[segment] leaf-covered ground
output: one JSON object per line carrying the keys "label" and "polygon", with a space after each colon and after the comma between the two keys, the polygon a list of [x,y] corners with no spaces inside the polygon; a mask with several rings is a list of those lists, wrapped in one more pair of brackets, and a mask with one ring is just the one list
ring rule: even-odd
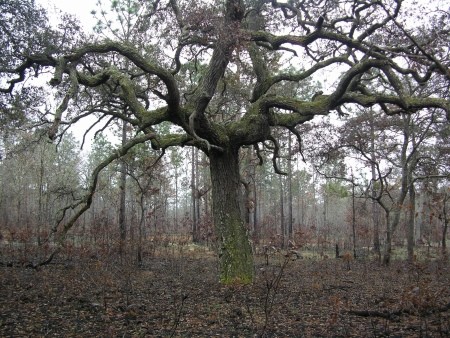
{"label": "leaf-covered ground", "polygon": [[450,270],[448,261],[436,261],[411,265],[395,261],[390,268],[383,267],[372,261],[357,261],[351,263],[351,271],[341,259],[316,260],[300,259],[286,262],[283,256],[258,259],[255,284],[250,286],[223,287],[217,283],[217,261],[210,255],[164,255],[147,259],[142,267],[118,263],[112,256],[105,260],[65,261],[36,270],[15,266],[1,266],[0,271],[0,337],[252,337],[450,337]]}

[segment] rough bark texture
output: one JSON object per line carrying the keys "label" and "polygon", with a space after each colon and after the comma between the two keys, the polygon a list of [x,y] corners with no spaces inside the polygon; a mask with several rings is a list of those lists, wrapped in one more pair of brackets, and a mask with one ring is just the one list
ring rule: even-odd
{"label": "rough bark texture", "polygon": [[240,179],[238,157],[238,149],[227,149],[223,152],[211,152],[210,157],[210,165],[212,185],[213,210],[214,220],[217,235],[219,238],[219,279],[222,284],[247,284],[253,282],[253,259],[251,246],[248,240],[247,232],[241,215],[239,203]]}

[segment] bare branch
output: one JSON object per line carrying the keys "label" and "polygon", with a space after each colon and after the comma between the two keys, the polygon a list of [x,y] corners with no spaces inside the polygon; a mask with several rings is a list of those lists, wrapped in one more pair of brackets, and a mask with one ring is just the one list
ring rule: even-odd
{"label": "bare branch", "polygon": [[274,144],[274,147],[272,159],[273,167],[275,171],[275,173],[282,175],[286,175],[288,174],[284,172],[279,169],[278,165],[277,160],[280,156],[279,152],[280,150],[280,146],[278,142],[273,136],[269,136],[268,139],[269,140]]}
{"label": "bare branch", "polygon": [[[53,258],[61,249],[64,245],[68,231],[73,227],[78,219],[90,208],[97,185],[98,178],[101,171],[107,167],[111,162],[123,156],[132,148],[136,145],[150,140],[156,137],[155,133],[132,138],[125,144],[119,148],[99,164],[96,167],[90,177],[90,183],[84,196],[72,205],[64,208],[61,211],[56,224],[52,229],[53,234],[57,233],[56,243],[56,247],[47,259],[33,266],[36,268],[50,263]],[[69,209],[73,210],[78,209],[63,226],[61,230],[57,230],[66,214]]]}
{"label": "bare branch", "polygon": [[69,100],[75,97],[78,91],[78,83],[75,70],[71,67],[69,74],[70,83],[70,87],[65,96],[62,102],[56,110],[55,115],[54,121],[52,125],[48,131],[48,135],[51,141],[55,139],[59,126],[61,122],[63,112],[65,112],[68,106]]}

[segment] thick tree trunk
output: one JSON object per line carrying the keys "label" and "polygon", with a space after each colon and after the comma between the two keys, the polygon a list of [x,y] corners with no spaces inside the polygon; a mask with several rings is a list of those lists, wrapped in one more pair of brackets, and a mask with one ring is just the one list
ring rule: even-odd
{"label": "thick tree trunk", "polygon": [[213,217],[219,244],[218,252],[219,258],[219,278],[221,283],[226,284],[247,284],[253,282],[253,260],[252,251],[247,232],[240,209],[240,178],[238,158],[238,149],[227,149],[223,152],[210,151],[210,164],[212,187],[213,211]]}

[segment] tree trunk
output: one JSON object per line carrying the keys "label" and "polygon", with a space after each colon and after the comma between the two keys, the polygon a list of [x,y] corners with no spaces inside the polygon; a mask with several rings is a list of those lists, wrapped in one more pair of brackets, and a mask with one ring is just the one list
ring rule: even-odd
{"label": "tree trunk", "polygon": [[372,203],[372,210],[373,232],[373,243],[374,251],[377,255],[380,262],[381,260],[381,252],[379,232],[379,211],[376,199],[377,194],[375,183],[377,179],[375,165],[376,161],[375,150],[375,142],[374,119],[373,111],[371,111],[370,128],[371,133],[371,137],[370,141],[371,143],[370,154],[372,163],[371,164],[371,173],[372,183],[371,187]]}
{"label": "tree trunk", "polygon": [[284,209],[284,192],[283,179],[281,175],[279,175],[279,179],[280,183],[279,188],[280,186],[280,216],[281,236],[281,248],[285,248],[286,242],[286,227]]}
{"label": "tree trunk", "polygon": [[447,208],[446,204],[449,199],[449,194],[448,196],[446,192],[443,199],[443,208],[442,213],[443,221],[442,242],[442,250],[443,256],[446,256],[447,252],[446,238],[447,236],[449,219],[448,214]]}
{"label": "tree trunk", "polygon": [[[120,192],[119,215],[119,220],[120,242],[120,254],[122,254],[123,246],[126,239],[126,163],[122,160],[120,164],[120,181],[119,186]],[[122,128],[122,140],[121,138],[122,146],[126,144],[127,138],[126,130],[127,126],[126,122],[124,120]]]}
{"label": "tree trunk", "polygon": [[197,161],[196,150],[193,146],[191,156],[192,163],[191,172],[191,189],[192,223],[192,230],[193,242],[197,244],[200,240],[200,237],[198,225],[197,210],[197,203],[196,192],[197,188],[196,181],[196,165]]}
{"label": "tree trunk", "polygon": [[144,234],[145,220],[145,210],[144,197],[144,193],[142,189],[140,190],[139,205],[140,209],[139,220],[138,236],[137,251],[137,261],[138,265],[141,265],[143,260],[142,254]]}
{"label": "tree trunk", "polygon": [[390,213],[392,215],[392,219],[389,218],[389,213],[387,213],[387,231],[386,246],[383,261],[386,266],[390,263],[391,257],[392,243],[393,235],[400,221],[400,217],[406,196],[407,196],[409,187],[412,183],[412,172],[416,164],[416,157],[414,153],[417,149],[413,138],[413,150],[408,157],[408,150],[411,133],[410,126],[411,115],[405,115],[403,122],[403,141],[400,155],[402,171],[401,172],[401,185],[399,195],[393,203]]}
{"label": "tree trunk", "polygon": [[351,175],[352,179],[351,184],[352,182],[352,227],[353,247],[353,255],[355,259],[357,258],[357,254],[356,235],[356,214],[355,195],[355,182],[353,173],[353,169]]}
{"label": "tree trunk", "polygon": [[255,244],[259,244],[260,234],[260,226],[258,220],[258,214],[257,214],[259,206],[259,201],[257,192],[257,188],[255,180],[255,178],[252,183],[253,187],[253,200],[254,204],[253,215],[253,238],[255,242]]}
{"label": "tree trunk", "polygon": [[410,184],[409,188],[409,192],[410,206],[408,212],[407,235],[407,244],[408,260],[409,262],[413,262],[414,254],[414,239],[415,219],[415,215],[416,211],[415,206],[415,193],[414,184]]}
{"label": "tree trunk", "polygon": [[386,246],[383,259],[383,262],[385,265],[389,265],[391,260],[392,246],[392,242],[393,236],[400,222],[400,218],[403,205],[406,194],[403,190],[401,194],[398,200],[397,200],[393,210],[390,211],[386,216],[387,229]]}
{"label": "tree trunk", "polygon": [[385,210],[386,212],[386,241],[384,253],[383,258],[383,264],[387,266],[389,265],[391,260],[392,246],[392,236],[393,232],[392,230],[389,211]]}
{"label": "tree trunk", "polygon": [[195,178],[195,199],[196,197],[195,209],[197,224],[199,234],[200,234],[201,216],[201,199],[202,195],[200,192],[200,183],[205,181],[204,180],[199,169],[199,164],[202,160],[202,153],[200,153],[200,160],[198,157],[198,151],[196,147],[195,150],[195,159],[196,157],[195,166],[195,175],[194,180]]}
{"label": "tree trunk", "polygon": [[240,178],[238,158],[238,149],[227,149],[223,152],[217,152],[212,150],[209,156],[210,160],[211,179],[212,183],[213,215],[214,222],[219,244],[218,250],[219,260],[219,278],[221,283],[226,284],[247,284],[253,282],[253,260],[252,251],[248,236],[241,213],[239,204],[240,198]]}
{"label": "tree trunk", "polygon": [[43,199],[44,191],[44,174],[45,172],[43,156],[44,156],[41,146],[40,162],[39,181],[39,187],[38,208],[37,233],[37,242],[38,246],[41,246],[41,227],[43,223],[44,217]]}
{"label": "tree trunk", "polygon": [[177,232],[179,231],[178,222],[178,169],[177,171],[178,166],[177,163],[174,167],[174,171],[175,189],[175,201],[174,220],[174,231]]}
{"label": "tree trunk", "polygon": [[289,149],[288,162],[287,180],[288,188],[288,216],[287,220],[288,239],[291,240],[293,239],[293,203],[292,182],[292,160],[291,156],[292,152],[291,135],[289,134],[288,134],[288,151]]}

